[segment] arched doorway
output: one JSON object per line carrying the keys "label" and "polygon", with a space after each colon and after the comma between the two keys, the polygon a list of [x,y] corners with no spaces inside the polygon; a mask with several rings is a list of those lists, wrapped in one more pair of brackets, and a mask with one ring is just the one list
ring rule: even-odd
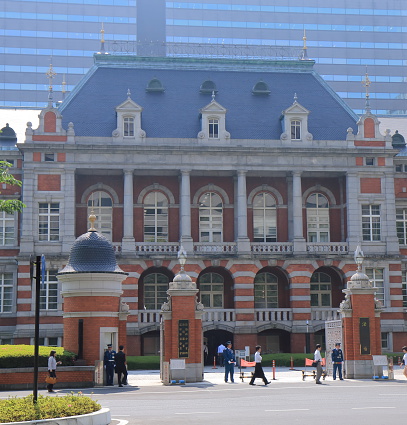
{"label": "arched doorway", "polygon": [[291,352],[290,343],[290,332],[280,329],[268,329],[258,333],[257,338],[258,344],[262,346],[262,353],[266,354],[271,353],[287,353]]}
{"label": "arched doorway", "polygon": [[217,352],[218,346],[222,343],[224,346],[227,341],[231,341],[233,345],[233,333],[222,329],[215,329],[209,330],[204,332],[204,343],[206,342],[208,349],[208,354],[206,364],[213,365],[214,357],[217,357]]}

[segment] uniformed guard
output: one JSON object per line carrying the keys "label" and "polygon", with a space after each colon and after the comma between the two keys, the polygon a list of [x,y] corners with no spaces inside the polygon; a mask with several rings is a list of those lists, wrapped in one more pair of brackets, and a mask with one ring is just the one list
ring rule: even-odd
{"label": "uniformed guard", "polygon": [[107,349],[104,354],[104,364],[106,371],[106,385],[109,386],[113,386],[114,371],[115,365],[115,357],[116,353],[112,348],[112,344],[107,344]]}

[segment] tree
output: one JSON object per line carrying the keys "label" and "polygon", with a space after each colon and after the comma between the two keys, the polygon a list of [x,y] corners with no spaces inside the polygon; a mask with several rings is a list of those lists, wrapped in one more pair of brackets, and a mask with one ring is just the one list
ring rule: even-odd
{"label": "tree", "polygon": [[[6,161],[0,161],[0,183],[4,183],[13,186],[17,186],[21,187],[22,183],[21,181],[16,179],[12,174],[10,174],[9,170],[12,165]],[[25,205],[24,203],[19,200],[15,199],[6,200],[4,199],[0,199],[0,210],[5,212],[11,214],[15,212],[21,212]]]}

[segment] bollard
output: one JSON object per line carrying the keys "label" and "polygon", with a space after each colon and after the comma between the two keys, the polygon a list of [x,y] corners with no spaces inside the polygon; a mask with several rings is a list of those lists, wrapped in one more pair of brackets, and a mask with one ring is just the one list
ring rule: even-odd
{"label": "bollard", "polygon": [[401,358],[399,355],[398,360],[398,365],[401,366]]}
{"label": "bollard", "polygon": [[275,360],[273,360],[272,363],[273,379],[274,380],[276,380],[275,374],[276,376],[276,371]]}
{"label": "bollard", "polygon": [[214,356],[214,363],[212,369],[217,369],[216,364],[216,356]]}
{"label": "bollard", "polygon": [[291,355],[290,364],[290,370],[294,370],[294,363],[293,358]]}

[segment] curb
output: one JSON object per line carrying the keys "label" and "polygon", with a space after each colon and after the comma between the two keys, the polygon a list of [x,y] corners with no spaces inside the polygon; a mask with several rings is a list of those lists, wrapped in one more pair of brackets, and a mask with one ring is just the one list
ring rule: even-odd
{"label": "curb", "polygon": [[2,425],[23,425],[32,424],[39,425],[39,424],[50,425],[106,425],[110,424],[111,420],[110,409],[106,408],[99,409],[99,411],[87,414],[74,416],[70,416],[62,418],[57,418],[38,420],[6,423],[2,423]]}

